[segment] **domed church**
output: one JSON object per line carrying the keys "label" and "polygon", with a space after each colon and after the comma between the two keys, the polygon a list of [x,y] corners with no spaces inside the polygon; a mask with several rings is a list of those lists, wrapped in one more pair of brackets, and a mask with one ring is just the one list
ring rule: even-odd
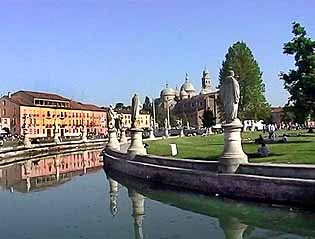
{"label": "domed church", "polygon": [[220,117],[217,117],[218,111],[217,103],[218,101],[218,90],[212,90],[211,85],[211,81],[209,72],[206,67],[205,67],[202,73],[201,82],[201,89],[199,94],[196,94],[195,88],[191,82],[187,72],[184,81],[179,91],[177,87],[175,89],[171,88],[167,83],[165,88],[161,91],[160,96],[160,102],[163,106],[165,108],[169,107],[171,111],[171,114],[175,115],[178,119],[182,119],[187,122],[189,122],[189,125],[197,128],[202,127],[202,115],[205,110],[211,110],[218,121]]}

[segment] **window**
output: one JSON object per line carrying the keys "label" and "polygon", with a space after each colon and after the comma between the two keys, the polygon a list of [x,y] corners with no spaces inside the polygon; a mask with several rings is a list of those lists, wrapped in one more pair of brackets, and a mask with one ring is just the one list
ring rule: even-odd
{"label": "window", "polygon": [[6,109],[3,109],[2,114],[4,117],[6,114]]}
{"label": "window", "polygon": [[50,117],[51,116],[50,111],[47,111],[47,117]]}
{"label": "window", "polygon": [[6,101],[4,99],[3,102],[2,102],[4,106],[6,105]]}
{"label": "window", "polygon": [[40,130],[38,128],[37,130],[37,134],[40,134]]}

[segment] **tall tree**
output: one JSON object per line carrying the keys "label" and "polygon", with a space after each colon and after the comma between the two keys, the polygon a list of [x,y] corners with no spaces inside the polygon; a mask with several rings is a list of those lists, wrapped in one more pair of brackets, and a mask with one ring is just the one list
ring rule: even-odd
{"label": "tall tree", "polygon": [[265,91],[265,86],[262,79],[262,73],[251,51],[244,42],[237,42],[230,47],[229,46],[228,52],[226,55],[219,73],[219,86],[228,75],[231,68],[235,73],[235,78],[239,81],[240,87],[240,100],[239,104],[238,115],[241,120],[250,119],[258,120],[261,119],[265,120],[270,117],[271,113],[270,105],[267,103],[264,95]]}
{"label": "tall tree", "polygon": [[152,105],[149,97],[147,96],[146,95],[145,100],[143,104],[143,110],[150,113],[151,115],[152,111]]}
{"label": "tall tree", "polygon": [[284,88],[288,91],[290,95],[289,100],[287,105],[290,106],[296,117],[296,121],[300,123],[304,123],[307,117],[310,116],[314,119],[315,117],[315,41],[308,37],[305,28],[298,23],[294,22],[292,32],[294,36],[290,41],[284,44],[283,53],[285,54],[294,56],[295,64],[295,69],[291,69],[288,73],[280,72],[280,79],[284,81]]}
{"label": "tall tree", "polygon": [[215,118],[212,110],[208,109],[203,112],[203,113],[202,119],[203,127],[208,128],[209,128],[215,125],[216,124],[215,122]]}

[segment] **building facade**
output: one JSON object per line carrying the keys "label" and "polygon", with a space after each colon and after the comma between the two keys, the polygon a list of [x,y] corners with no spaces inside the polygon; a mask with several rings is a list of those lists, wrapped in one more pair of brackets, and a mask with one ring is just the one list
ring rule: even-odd
{"label": "building facade", "polygon": [[281,125],[284,121],[285,113],[283,108],[279,106],[280,107],[271,107],[272,123],[276,124],[277,125]]}
{"label": "building facade", "polygon": [[55,94],[29,91],[19,91],[13,94],[9,94],[0,98],[0,116],[2,124],[2,128],[6,127],[10,130],[11,134],[23,135],[25,131],[28,133],[30,138],[53,137],[55,133],[59,136],[66,137],[79,136],[85,127],[88,133],[96,135],[105,135],[107,132],[107,110],[103,108],[94,105],[77,102]]}
{"label": "building facade", "polygon": [[[125,107],[127,108],[119,109],[115,109],[115,110],[119,116],[120,115],[122,121],[122,125],[127,128],[131,128],[131,107]],[[146,129],[150,128],[151,124],[151,118],[150,114],[142,110],[139,115],[139,119],[137,119],[137,123],[138,127],[145,129]]]}

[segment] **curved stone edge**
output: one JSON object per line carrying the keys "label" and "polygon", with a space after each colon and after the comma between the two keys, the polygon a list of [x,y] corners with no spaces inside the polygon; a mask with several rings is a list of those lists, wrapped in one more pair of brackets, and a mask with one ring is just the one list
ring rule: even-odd
{"label": "curved stone edge", "polygon": [[[148,155],[144,156],[136,155],[131,161],[128,155],[117,151],[106,150],[104,157],[104,167],[107,171],[112,169],[130,176],[136,177],[151,181],[182,188],[196,191],[207,194],[213,195],[217,194],[224,197],[247,200],[257,201],[267,203],[290,205],[301,207],[314,208],[315,204],[315,179],[275,177],[236,173],[219,173],[209,170],[209,165],[217,167],[219,162],[213,162],[208,164],[204,162],[192,162],[185,160],[181,162],[167,159],[162,157]],[[161,163],[156,162],[160,159]],[[154,161],[151,164],[150,160]]]}

